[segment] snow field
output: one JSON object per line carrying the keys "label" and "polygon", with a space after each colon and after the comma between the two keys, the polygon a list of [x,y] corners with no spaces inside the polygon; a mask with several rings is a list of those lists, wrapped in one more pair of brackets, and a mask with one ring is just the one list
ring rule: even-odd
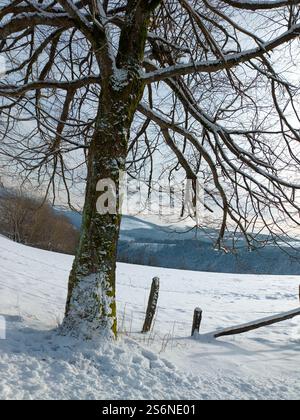
{"label": "snow field", "polygon": [[[182,271],[122,264],[118,264],[118,284],[117,291],[120,337],[117,343],[81,343],[73,339],[58,336],[54,329],[61,321],[63,315],[68,275],[72,261],[72,257],[34,249],[14,243],[0,236],[0,315],[5,317],[7,328],[7,340],[0,340],[0,399],[222,399],[300,399],[300,319],[298,318],[242,335],[216,340],[209,339],[206,334],[217,329],[233,326],[281,312],[295,309],[299,306],[298,295],[299,278],[290,276],[280,277],[220,274]],[[161,286],[157,314],[152,332],[146,336],[140,334],[151,283],[153,276],[160,277]],[[198,305],[203,309],[202,336],[198,339],[190,339],[193,311]]]}

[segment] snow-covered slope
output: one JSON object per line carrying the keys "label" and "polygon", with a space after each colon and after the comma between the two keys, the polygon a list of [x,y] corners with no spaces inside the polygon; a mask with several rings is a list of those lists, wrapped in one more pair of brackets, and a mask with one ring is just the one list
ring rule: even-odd
{"label": "snow-covered slope", "polygon": [[[189,339],[193,309],[200,305],[204,312],[202,328],[204,334],[219,328],[227,327],[299,307],[298,294],[299,279],[295,277],[277,277],[221,274],[181,271],[122,264],[118,266],[118,299],[120,338],[117,344],[93,343],[80,343],[74,340],[57,336],[52,330],[62,320],[68,274],[72,261],[71,257],[21,246],[0,236],[0,315],[5,316],[7,327],[7,340],[0,340],[0,398],[7,399],[19,398],[92,399],[111,398],[116,399],[163,398],[191,399],[264,398],[277,399],[300,399],[300,318],[289,321],[243,335],[210,341],[207,337]],[[151,279],[155,274],[161,278],[161,287],[158,313],[152,334],[145,336],[140,335]]]}

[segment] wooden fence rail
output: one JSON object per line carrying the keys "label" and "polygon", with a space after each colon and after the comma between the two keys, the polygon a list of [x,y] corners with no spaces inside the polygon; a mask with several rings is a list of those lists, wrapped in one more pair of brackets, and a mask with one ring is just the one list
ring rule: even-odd
{"label": "wooden fence rail", "polygon": [[[300,316],[300,308],[298,308],[293,310],[268,317],[259,319],[248,323],[216,331],[212,333],[206,334],[215,338],[219,338],[221,337],[241,334],[264,327],[268,326],[288,320],[298,316]],[[153,277],[148,303],[145,319],[142,331],[142,333],[150,332],[157,307],[160,285],[160,279],[157,277]],[[201,308],[197,307],[194,311],[191,336],[199,334],[202,320],[203,312]],[[300,285],[299,287],[299,302],[300,300]]]}
{"label": "wooden fence rail", "polygon": [[[206,335],[212,336],[215,338],[226,336],[236,335],[241,334],[264,327],[271,325],[291,319],[295,317],[300,316],[300,308],[286,312],[281,313],[273,316],[264,318],[251,322],[237,326],[216,331],[212,333]],[[194,312],[193,322],[192,327],[192,337],[195,333],[199,333],[202,319],[202,309],[196,308]],[[299,303],[300,301],[300,284],[299,286]]]}
{"label": "wooden fence rail", "polygon": [[264,327],[288,320],[300,315],[300,308],[292,311],[286,312],[270,317],[257,320],[249,323],[234,327],[218,331],[213,334],[214,337],[217,338],[225,336],[235,335],[244,333]]}

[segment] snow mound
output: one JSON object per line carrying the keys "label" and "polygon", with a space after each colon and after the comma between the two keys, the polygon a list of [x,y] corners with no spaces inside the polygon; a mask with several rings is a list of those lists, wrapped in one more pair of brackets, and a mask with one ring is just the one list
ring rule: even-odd
{"label": "snow mound", "polygon": [[300,394],[300,383],[295,380],[287,385],[283,380],[274,379],[267,382],[251,376],[242,378],[222,372],[212,376],[188,374],[178,370],[171,362],[144,348],[131,339],[125,339],[116,343],[83,343],[68,337],[62,337],[52,331],[41,331],[29,328],[14,317],[8,318],[8,340],[1,343],[1,357],[0,366],[1,376],[0,393],[1,399],[14,400],[37,400],[41,399],[62,400],[86,400],[119,399],[123,400],[152,399],[202,400],[217,399],[297,399]]}
{"label": "snow mound", "polygon": [[63,337],[51,331],[39,331],[35,329],[27,328],[21,323],[8,320],[8,326],[7,339],[1,343],[1,357],[0,366],[1,376],[0,393],[1,399],[128,399],[158,399],[170,397],[177,399],[181,399],[188,396],[197,398],[200,381],[197,377],[188,377],[178,372],[174,365],[160,358],[154,353],[146,350],[132,340],[125,339],[118,343],[83,343],[67,337]]}

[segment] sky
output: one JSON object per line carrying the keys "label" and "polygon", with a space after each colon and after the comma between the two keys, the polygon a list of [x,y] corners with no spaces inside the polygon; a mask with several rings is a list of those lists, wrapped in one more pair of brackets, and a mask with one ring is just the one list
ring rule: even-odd
{"label": "sky", "polygon": [[5,72],[5,61],[4,57],[0,55],[0,78]]}
{"label": "sky", "polygon": [[[299,72],[296,71],[299,69],[299,60],[298,47],[295,42],[293,45],[293,56],[295,60],[294,64],[295,66],[289,69],[289,79],[294,81],[298,86],[299,82]],[[84,182],[76,183],[76,187],[72,189],[73,197],[73,204],[81,206],[84,198]],[[276,70],[281,71],[286,70],[285,65],[286,62],[289,62],[289,54],[285,57],[282,53],[282,51],[279,51],[274,54],[272,59],[276,64]],[[262,24],[264,21],[264,15],[259,18],[258,13],[246,22],[250,28],[258,27],[261,33],[265,34],[266,28]],[[63,191],[57,199],[58,204],[66,204],[66,197]],[[170,105],[165,97],[163,89],[160,86],[160,92],[163,93],[162,98],[164,106],[168,109]],[[1,79],[1,73],[4,71],[5,63],[0,54],[0,77]],[[6,180],[3,176],[3,181],[5,185],[11,185],[13,179]],[[241,24],[243,23],[243,19],[244,14],[242,14],[240,18],[237,16],[237,21]],[[245,120],[248,120],[249,118],[248,114],[244,115]],[[16,182],[15,172],[13,178]],[[155,98],[158,102],[159,102],[159,98]],[[250,44],[249,47],[253,47]],[[294,122],[297,124],[297,121]]]}

